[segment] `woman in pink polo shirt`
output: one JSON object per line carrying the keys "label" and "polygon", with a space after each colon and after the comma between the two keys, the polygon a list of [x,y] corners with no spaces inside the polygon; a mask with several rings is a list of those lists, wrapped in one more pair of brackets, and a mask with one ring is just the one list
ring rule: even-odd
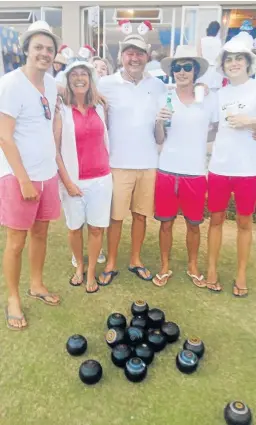
{"label": "woman in pink polo shirt", "polygon": [[101,249],[104,228],[109,226],[112,194],[112,177],[109,165],[108,142],[107,130],[105,124],[105,113],[104,106],[99,103],[99,97],[95,83],[96,74],[93,65],[82,59],[74,58],[67,66],[65,73],[67,81],[64,102],[60,109],[61,112],[56,119],[56,130],[57,160],[60,178],[60,194],[69,233],[69,242],[77,262],[76,272],[70,280],[71,286],[79,286],[83,283],[84,277],[83,252],[83,227],[87,222],[88,230],[88,253],[89,261],[87,274],[86,293],[92,293],[97,292],[99,288],[95,278],[95,271],[97,260]]}

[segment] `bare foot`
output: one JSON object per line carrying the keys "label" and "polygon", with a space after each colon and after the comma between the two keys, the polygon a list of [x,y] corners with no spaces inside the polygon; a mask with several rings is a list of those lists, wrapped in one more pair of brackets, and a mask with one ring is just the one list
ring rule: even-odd
{"label": "bare foot", "polygon": [[132,269],[132,268],[139,267],[140,269],[138,271],[139,274],[142,279],[148,279],[152,276],[149,270],[139,261],[140,262],[135,263],[131,263],[129,267]]}
{"label": "bare foot", "polygon": [[24,328],[27,326],[27,322],[25,318],[21,308],[20,299],[15,297],[9,297],[8,300],[8,305],[6,313],[7,315],[7,320],[10,327],[15,328]]}

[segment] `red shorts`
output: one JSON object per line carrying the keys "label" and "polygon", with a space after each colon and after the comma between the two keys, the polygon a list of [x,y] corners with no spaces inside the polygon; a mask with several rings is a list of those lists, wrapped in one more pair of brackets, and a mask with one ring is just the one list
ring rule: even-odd
{"label": "red shorts", "polygon": [[197,225],[203,222],[205,199],[207,188],[207,181],[205,176],[187,176],[168,173],[158,171],[156,176],[155,197],[155,219],[162,221],[169,221],[175,219],[180,208],[186,220],[193,224]]}
{"label": "red shorts", "polygon": [[254,213],[256,204],[256,177],[231,177],[215,174],[210,172],[208,176],[208,208],[211,213],[226,211],[232,192],[234,193],[237,213],[240,215],[248,216]]}
{"label": "red shorts", "polygon": [[0,224],[15,230],[29,230],[37,220],[40,221],[48,221],[57,219],[60,215],[60,201],[58,189],[58,175],[44,182],[33,182],[34,187],[38,190],[40,197],[39,201],[25,201],[21,192],[19,183],[16,177],[12,175],[8,175],[0,178]]}

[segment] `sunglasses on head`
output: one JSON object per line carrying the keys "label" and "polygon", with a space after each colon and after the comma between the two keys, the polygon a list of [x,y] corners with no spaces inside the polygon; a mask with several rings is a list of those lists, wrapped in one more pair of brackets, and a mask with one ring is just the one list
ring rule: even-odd
{"label": "sunglasses on head", "polygon": [[41,101],[44,111],[44,115],[47,120],[51,120],[51,111],[49,105],[49,103],[46,97],[44,96],[41,97]]}
{"label": "sunglasses on head", "polygon": [[176,63],[172,65],[172,70],[174,73],[178,73],[181,72],[182,68],[185,72],[191,72],[193,68],[193,64],[187,63],[182,65],[178,64],[176,64]]}

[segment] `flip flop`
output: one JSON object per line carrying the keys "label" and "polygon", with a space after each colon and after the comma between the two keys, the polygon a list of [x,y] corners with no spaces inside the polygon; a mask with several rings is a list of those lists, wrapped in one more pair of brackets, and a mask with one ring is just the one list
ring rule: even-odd
{"label": "flip flop", "polygon": [[146,267],[137,266],[133,267],[129,266],[128,269],[131,272],[135,274],[141,279],[145,281],[151,281],[153,277],[150,273],[150,276],[146,278],[142,276],[140,272],[144,272],[149,271]]}
{"label": "flip flop", "polygon": [[[70,279],[69,282],[70,285],[75,287],[80,286],[83,284],[84,280],[83,278],[85,274],[81,275],[83,276],[77,274],[76,272]],[[72,280],[75,276],[76,277],[78,281],[78,283],[76,283],[76,284],[72,282]],[[82,277],[82,281],[81,279]]]}
{"label": "flip flop", "polygon": [[[218,281],[217,279],[217,281],[213,283],[211,282],[206,282],[207,289],[212,292],[219,293],[223,291],[223,289]],[[211,285],[215,287],[213,288],[211,288],[207,285]],[[219,285],[220,289],[217,289],[217,288]]]}
{"label": "flip flop", "polygon": [[[239,298],[243,298],[248,297],[248,288],[239,288],[234,280],[233,285],[233,296]],[[246,293],[239,295],[240,290],[241,291],[246,291]],[[237,289],[238,290],[238,294],[236,294],[234,293],[234,289]]]}
{"label": "flip flop", "polygon": [[100,288],[98,284],[97,287],[98,288],[93,291],[88,291],[86,287],[86,293],[89,294],[93,294],[99,291]]}
{"label": "flip flop", "polygon": [[104,271],[100,274],[104,276],[104,278],[110,275],[111,277],[109,281],[105,283],[100,281],[99,279],[100,275],[97,279],[96,277],[96,282],[97,282],[99,286],[107,286],[111,284],[113,280],[119,273],[119,271],[115,271],[114,270],[107,272]]}
{"label": "flip flop", "polygon": [[192,274],[191,275],[189,271],[187,271],[187,274],[190,279],[194,285],[198,287],[199,288],[203,288],[207,286],[206,283],[202,285],[200,285],[200,281],[201,283],[204,279],[204,276],[202,275],[199,276]]}
{"label": "flip flop", "polygon": [[16,320],[21,322],[25,317],[23,316],[25,315],[19,316],[17,316],[9,315],[8,311],[8,307],[5,307],[5,316],[7,328],[9,328],[11,330],[17,331],[21,331],[25,329],[29,325],[19,327],[12,325],[8,322],[11,320]]}
{"label": "flip flop", "polygon": [[30,288],[27,292],[27,296],[31,297],[32,298],[40,300],[46,304],[49,305],[54,306],[58,306],[60,304],[60,300],[56,302],[47,301],[46,298],[54,296],[54,294],[50,293],[45,294],[35,293],[37,294],[32,294]]}
{"label": "flip flop", "polygon": [[[171,278],[173,273],[170,269],[167,273],[160,275],[161,274],[156,274],[155,279],[154,277],[152,281],[154,285],[160,287],[164,287],[167,283],[170,277]],[[165,283],[161,284],[158,283],[163,281],[165,281]]]}

